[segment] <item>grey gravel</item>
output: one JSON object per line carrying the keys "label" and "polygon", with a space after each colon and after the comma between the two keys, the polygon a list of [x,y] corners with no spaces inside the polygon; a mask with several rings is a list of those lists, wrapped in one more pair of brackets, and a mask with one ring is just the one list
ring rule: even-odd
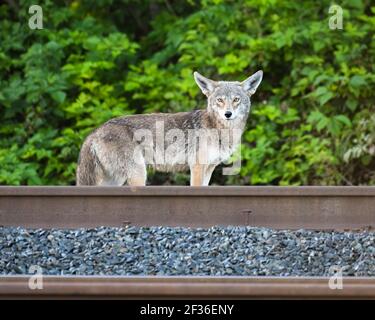
{"label": "grey gravel", "polygon": [[55,275],[231,275],[254,276],[328,276],[332,274],[333,266],[341,267],[344,276],[375,276],[375,234],[371,232],[331,232],[298,230],[294,231],[249,227],[214,227],[206,229],[201,228],[143,227],[114,228],[104,227],[89,229],[61,230],[57,229],[32,229],[0,227],[0,274],[29,274],[29,268],[34,265],[41,267],[44,274]]}

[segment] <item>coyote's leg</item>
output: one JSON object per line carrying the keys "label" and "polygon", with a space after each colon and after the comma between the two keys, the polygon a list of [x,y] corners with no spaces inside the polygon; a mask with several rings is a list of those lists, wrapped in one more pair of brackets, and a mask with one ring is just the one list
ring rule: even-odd
{"label": "coyote's leg", "polygon": [[195,164],[191,166],[190,171],[191,176],[190,183],[191,186],[208,186],[212,174],[216,166],[216,165],[211,164],[209,165],[205,165]]}
{"label": "coyote's leg", "polygon": [[128,185],[131,186],[145,186],[146,184],[146,179],[141,177],[133,177],[128,179]]}
{"label": "coyote's leg", "polygon": [[193,186],[202,186],[203,182],[204,168],[205,166],[203,165],[195,164],[190,166],[190,185]]}
{"label": "coyote's leg", "polygon": [[112,179],[103,175],[98,177],[96,185],[99,186],[121,186],[125,183],[124,182],[125,179],[120,180],[118,179]]}
{"label": "coyote's leg", "polygon": [[213,172],[216,166],[217,165],[210,164],[212,165],[206,165],[204,171],[203,184],[201,185],[205,186],[208,186]]}
{"label": "coyote's leg", "polygon": [[147,174],[146,166],[141,164],[137,164],[132,166],[130,171],[128,173],[127,184],[130,186],[146,186]]}

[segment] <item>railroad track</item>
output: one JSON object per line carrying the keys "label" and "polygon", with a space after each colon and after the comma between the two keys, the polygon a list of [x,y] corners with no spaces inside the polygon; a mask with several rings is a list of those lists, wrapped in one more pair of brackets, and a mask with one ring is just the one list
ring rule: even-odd
{"label": "railroad track", "polygon": [[[122,187],[108,187],[104,188],[88,187],[0,187],[0,226],[20,226],[30,228],[67,228],[132,225],[137,226],[173,226],[206,227],[217,225],[246,225],[268,227],[279,229],[356,230],[373,230],[375,226],[375,187],[195,187],[140,187],[136,188]],[[343,277],[343,288],[334,290],[329,288],[329,278],[325,277],[189,277],[87,276],[43,276],[43,290],[30,290],[28,284],[30,275],[16,276],[2,275],[0,279],[0,298],[82,298],[86,297],[147,298],[375,298],[375,278]]]}
{"label": "railroad track", "polygon": [[375,278],[355,278],[347,277],[343,278],[343,289],[330,289],[328,285],[328,279],[323,277],[298,278],[294,277],[192,277],[139,277],[135,276],[129,277],[103,276],[45,276],[43,280],[43,289],[30,290],[28,284],[29,276],[9,276],[0,278],[0,298],[34,298],[38,299],[47,298],[116,298],[143,299],[179,298],[210,299],[269,298],[307,299],[338,298],[354,299],[375,297]]}

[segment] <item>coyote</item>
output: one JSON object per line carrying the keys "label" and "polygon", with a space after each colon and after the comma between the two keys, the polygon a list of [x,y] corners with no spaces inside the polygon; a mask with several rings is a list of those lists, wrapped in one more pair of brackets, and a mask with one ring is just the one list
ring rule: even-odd
{"label": "coyote", "polygon": [[[190,186],[208,186],[213,171],[218,164],[229,159],[241,142],[241,136],[245,128],[251,104],[250,98],[256,91],[262,79],[264,73],[260,70],[242,82],[232,81],[213,81],[194,71],[195,81],[208,101],[206,109],[171,114],[167,113],[145,114],[125,116],[111,119],[95,130],[87,137],[82,146],[79,157],[77,172],[77,185],[113,185],[120,186],[126,183],[132,186],[145,186],[147,177],[147,167],[150,166],[159,171],[176,172],[190,169]],[[234,131],[239,132],[235,138]]]}

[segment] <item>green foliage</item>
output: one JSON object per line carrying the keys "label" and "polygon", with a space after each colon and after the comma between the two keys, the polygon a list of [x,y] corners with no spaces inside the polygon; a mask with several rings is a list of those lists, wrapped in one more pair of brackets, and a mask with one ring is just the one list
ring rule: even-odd
{"label": "green foliage", "polygon": [[[74,182],[76,163],[80,146],[85,136],[94,128],[112,117],[134,112],[129,108],[123,92],[124,73],[119,71],[129,69],[129,62],[134,60],[138,45],[112,26],[88,14],[82,19],[82,12],[78,10],[76,2],[67,7],[50,3],[42,7],[48,18],[44,30],[28,30],[27,25],[28,17],[20,12],[20,17],[25,23],[2,19],[0,25],[6,41],[2,42],[0,55],[6,63],[2,63],[0,98],[2,124],[0,130],[1,137],[0,144],[0,183],[9,184],[70,184]],[[7,18],[10,14],[11,8],[3,6],[1,11]],[[29,5],[25,0],[19,5],[26,10]],[[52,17],[47,13],[53,13]]]}
{"label": "green foliage", "polygon": [[[297,109],[289,108],[283,113],[278,107],[273,105],[265,105],[257,109],[252,112],[259,122],[245,134],[245,139],[250,145],[243,150],[243,158],[247,161],[247,165],[243,167],[242,174],[245,178],[250,177],[250,184],[267,184],[276,180],[281,185],[293,185],[314,183],[318,183],[324,179],[329,180],[327,174],[330,170],[323,164],[330,165],[334,163],[334,159],[329,149],[329,140],[324,138],[314,136],[312,133],[312,125],[301,123]],[[315,167],[314,172],[310,169]]]}
{"label": "green foliage", "polygon": [[[258,0],[236,1],[209,0],[182,2],[168,1],[103,0],[99,1],[46,1],[42,5],[44,16],[44,30],[28,29],[28,9],[32,2],[24,0],[17,5],[0,5],[0,184],[73,184],[79,148],[86,134],[110,118],[120,115],[145,112],[175,112],[203,108],[205,101],[194,82],[192,72],[196,70],[214,79],[242,80],[260,68],[264,70],[264,80],[252,100],[252,110],[242,146],[242,166],[240,175],[225,177],[216,172],[213,183],[222,184],[264,184],[287,185],[316,184],[370,184],[375,182],[375,104],[375,9],[370,0],[347,0],[340,3],[344,11],[343,30],[331,30],[328,26],[330,1],[292,1]],[[154,174],[153,181],[159,183],[187,182],[186,177]]]}

